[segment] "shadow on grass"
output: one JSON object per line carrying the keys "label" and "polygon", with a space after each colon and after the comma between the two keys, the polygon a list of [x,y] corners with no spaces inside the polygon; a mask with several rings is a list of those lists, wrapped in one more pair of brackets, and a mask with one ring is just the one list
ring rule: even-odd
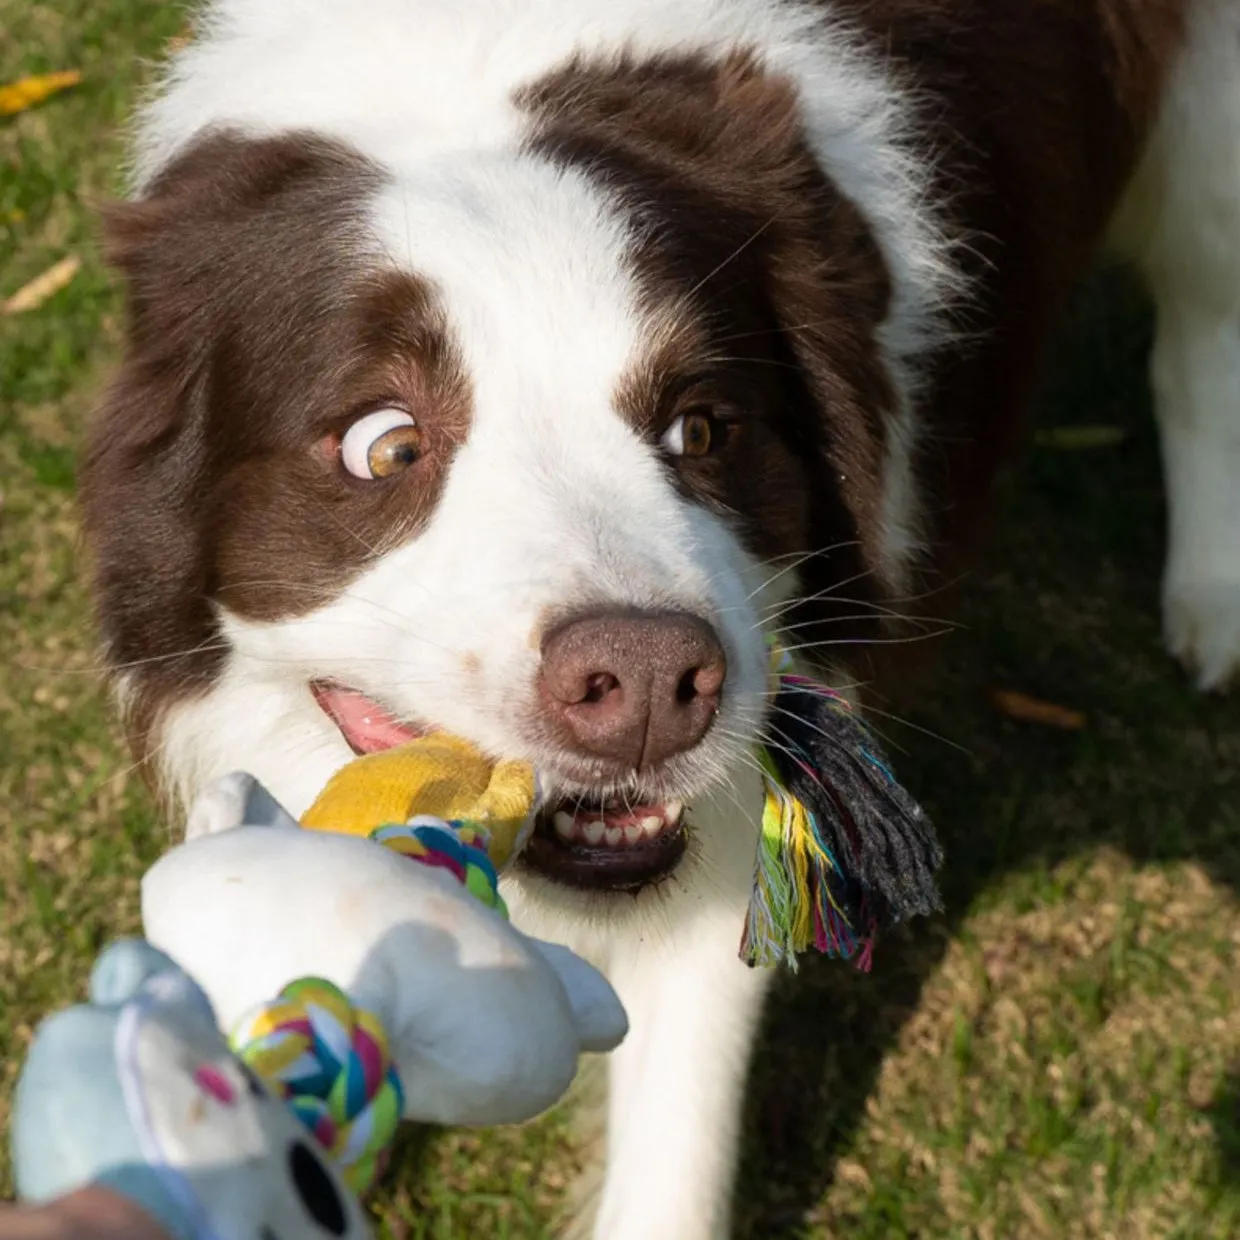
{"label": "shadow on grass", "polygon": [[1240,1069],[1230,1073],[1207,1109],[1207,1114],[1215,1139],[1219,1177],[1223,1192],[1240,1193]]}
{"label": "shadow on grass", "polygon": [[[758,1240],[795,1235],[832,1181],[836,1160],[850,1145],[883,1061],[963,917],[993,899],[997,884],[1018,870],[1032,873],[1024,899],[1038,900],[1037,876],[1073,854],[1107,843],[1142,861],[1192,859],[1235,888],[1240,882],[1240,702],[1202,699],[1162,650],[1157,597],[1163,549],[1163,511],[1157,445],[1145,375],[1151,327],[1146,307],[1127,281],[1102,273],[1082,290],[1050,371],[1039,409],[1038,427],[1107,423],[1127,434],[1119,447],[1075,452],[1032,447],[1006,498],[992,553],[965,588],[960,618],[966,627],[949,641],[912,722],[963,746],[965,753],[894,722],[883,726],[903,775],[934,817],[947,850],[946,917],[879,946],[873,974],[864,977],[831,961],[814,960],[773,1001],[757,1058],[740,1199],[740,1235]],[[1086,712],[1088,726],[1080,732],[1060,732],[999,719],[986,702],[992,687],[1014,688]],[[883,1203],[874,1201],[869,1216],[880,1224]],[[1234,1113],[1229,1150],[1238,1153]]]}

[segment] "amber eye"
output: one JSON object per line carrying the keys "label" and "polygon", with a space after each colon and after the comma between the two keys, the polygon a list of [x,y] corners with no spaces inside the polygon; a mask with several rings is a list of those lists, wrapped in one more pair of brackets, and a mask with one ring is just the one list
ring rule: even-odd
{"label": "amber eye", "polygon": [[726,438],[725,429],[718,418],[707,409],[693,409],[679,416],[673,421],[662,437],[663,446],[672,456],[703,457],[722,447]]}
{"label": "amber eye", "polygon": [[401,409],[385,408],[366,415],[351,425],[341,439],[340,449],[342,462],[350,474],[363,479],[383,479],[406,469],[417,461],[421,454],[422,436],[411,415]]}

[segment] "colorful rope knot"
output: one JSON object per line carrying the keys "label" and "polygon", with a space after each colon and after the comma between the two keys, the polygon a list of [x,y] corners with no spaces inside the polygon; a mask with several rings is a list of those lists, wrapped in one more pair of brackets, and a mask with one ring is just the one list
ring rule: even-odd
{"label": "colorful rope knot", "polygon": [[287,985],[275,1001],[260,1005],[240,1021],[230,1040],[234,1053],[286,1102],[339,1165],[349,1186],[359,1194],[367,1189],[380,1171],[404,1109],[404,1092],[390,1055],[386,1035],[378,1019],[370,1012],[354,1007],[340,988],[323,979],[304,978]]}
{"label": "colorful rope knot", "polygon": [[370,839],[422,864],[447,869],[482,903],[507,919],[508,911],[498,889],[498,875],[487,851],[490,841],[489,832],[479,824],[463,821],[449,821],[422,814],[403,824],[388,824],[371,832]]}

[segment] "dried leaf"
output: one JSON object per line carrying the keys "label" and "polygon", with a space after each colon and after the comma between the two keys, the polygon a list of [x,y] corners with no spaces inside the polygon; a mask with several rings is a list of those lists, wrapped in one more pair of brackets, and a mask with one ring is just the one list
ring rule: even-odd
{"label": "dried leaf", "polygon": [[991,692],[991,704],[1004,715],[1022,721],[1067,730],[1080,730],[1085,726],[1086,718],[1082,713],[1073,709],[1037,699],[1018,691],[997,689]]}
{"label": "dried leaf", "polygon": [[81,267],[81,258],[71,255],[60,260],[18,290],[0,305],[0,314],[9,315],[25,312],[36,308],[71,282]]}
{"label": "dried leaf", "polygon": [[1066,451],[1087,450],[1114,447],[1124,443],[1128,433],[1121,427],[1106,425],[1086,425],[1082,426],[1069,426],[1044,429],[1036,433],[1035,441],[1039,446]]}
{"label": "dried leaf", "polygon": [[40,75],[27,76],[7,85],[0,86],[0,115],[11,115],[24,111],[54,94],[79,83],[83,78],[79,70],[67,70]]}

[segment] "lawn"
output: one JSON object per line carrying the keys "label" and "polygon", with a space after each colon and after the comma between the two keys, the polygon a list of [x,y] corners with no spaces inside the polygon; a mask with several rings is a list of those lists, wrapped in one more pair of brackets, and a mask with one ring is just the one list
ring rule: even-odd
{"label": "lawn", "polygon": [[[1121,280],[1100,275],[1082,292],[1047,381],[1037,420],[1043,436],[1007,493],[992,566],[965,583],[962,615],[924,707],[906,723],[882,719],[906,777],[936,817],[948,848],[947,916],[882,945],[872,976],[816,963],[777,996],[757,1063],[742,1178],[740,1234],[753,1240],[781,1237],[1189,1239],[1240,1235],[1240,700],[1201,699],[1161,649],[1156,613],[1162,518],[1156,449],[1143,370],[1150,332],[1146,308]],[[73,507],[73,446],[118,342],[118,296],[94,248],[94,209],[117,185],[121,128],[152,62],[183,25],[178,7],[139,0],[0,0],[0,83],[41,70],[82,69],[82,85],[0,124],[0,300],[68,254],[83,260],[73,282],[32,311],[0,319],[0,806],[0,1121],[30,1031],[42,1014],[81,995],[91,957],[111,936],[137,929],[137,879],[168,838],[120,746],[98,675]],[[544,1236],[576,1163],[566,1124],[557,1117],[518,1132],[411,1135],[375,1209],[391,1237]],[[991,705],[995,688],[1020,691],[1083,713],[1074,731],[1006,718]],[[1057,447],[1045,432],[1098,425],[1119,429],[1123,442]]]}

